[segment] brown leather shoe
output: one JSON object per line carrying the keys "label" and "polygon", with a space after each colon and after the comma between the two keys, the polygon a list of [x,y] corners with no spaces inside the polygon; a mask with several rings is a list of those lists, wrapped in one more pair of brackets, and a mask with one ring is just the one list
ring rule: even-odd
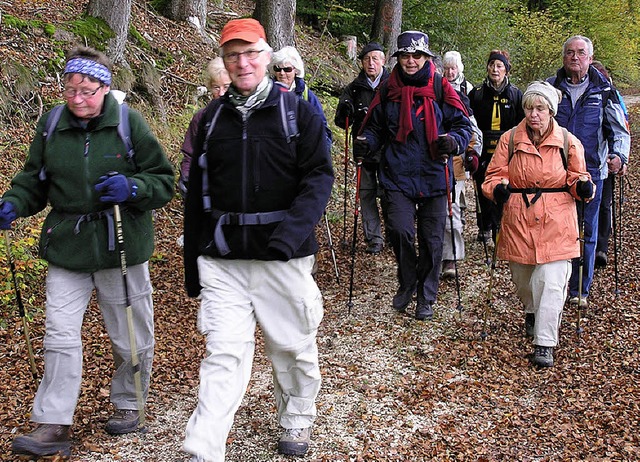
{"label": "brown leather shoe", "polygon": [[133,432],[138,429],[139,421],[139,412],[136,410],[130,410],[116,409],[113,415],[107,421],[105,429],[107,433],[114,435],[124,434]]}
{"label": "brown leather shoe", "polygon": [[39,424],[31,433],[16,437],[12,443],[12,451],[17,454],[21,454],[41,456],[52,455],[61,455],[67,457],[71,456],[70,425],[46,424]]}

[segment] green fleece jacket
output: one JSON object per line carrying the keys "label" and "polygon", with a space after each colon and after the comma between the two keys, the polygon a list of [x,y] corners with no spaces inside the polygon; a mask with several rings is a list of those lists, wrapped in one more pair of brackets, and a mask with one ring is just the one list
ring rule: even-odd
{"label": "green fleece jacket", "polygon": [[90,272],[120,266],[120,256],[114,239],[115,233],[112,204],[101,202],[95,186],[101,176],[115,171],[133,179],[138,187],[136,196],[121,204],[125,250],[128,265],[140,264],[148,260],[154,248],[152,211],[165,205],[173,197],[174,177],[173,168],[160,144],[140,114],[133,110],[129,110],[131,137],[135,152],[133,159],[127,159],[125,146],[117,132],[119,117],[119,105],[113,96],[107,93],[102,114],[89,121],[85,129],[65,106],[54,133],[46,141],[43,135],[49,113],[44,114],[38,122],[35,137],[31,145],[25,165],[12,181],[10,188],[2,198],[14,204],[19,217],[30,216],[44,209],[48,203],[52,207],[43,225],[40,240],[40,256],[54,265],[73,271]]}

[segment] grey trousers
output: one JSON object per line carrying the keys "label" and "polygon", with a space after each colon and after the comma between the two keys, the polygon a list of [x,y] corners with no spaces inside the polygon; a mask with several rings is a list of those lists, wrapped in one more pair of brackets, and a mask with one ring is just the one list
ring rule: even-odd
{"label": "grey trousers", "polygon": [[[50,264],[46,280],[46,318],[44,344],[44,355],[45,371],[34,401],[32,416],[32,422],[71,425],[81,386],[83,357],[81,333],[84,315],[94,288],[111,344],[115,365],[115,372],[112,378],[110,400],[117,409],[138,409],[131,362],[131,353],[127,320],[123,280],[120,268],[103,270],[93,273],[84,273],[69,271]],[[140,363],[144,400],[147,397],[154,353],[154,336],[152,291],[147,262],[127,268],[129,296],[132,309],[137,349]]]}

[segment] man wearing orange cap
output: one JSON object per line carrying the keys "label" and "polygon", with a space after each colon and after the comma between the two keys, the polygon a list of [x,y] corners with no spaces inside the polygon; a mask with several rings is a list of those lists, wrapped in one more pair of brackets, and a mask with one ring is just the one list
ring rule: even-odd
{"label": "man wearing orange cap", "polygon": [[[314,232],[329,199],[334,177],[322,120],[310,104],[276,85],[266,74],[272,51],[267,43],[263,27],[255,19],[236,19],[227,23],[221,33],[220,52],[232,82],[229,92],[206,107],[194,146],[202,155],[191,166],[185,209],[184,235],[185,277],[188,296],[202,298],[198,319],[199,330],[206,336],[207,356],[201,363],[199,402],[187,425],[184,449],[193,455],[192,461],[224,461],[226,440],[250,378],[255,345],[256,325],[262,330],[266,353],[272,364],[275,398],[279,422],[284,430],[278,445],[279,452],[288,455],[303,455],[308,451],[312,425],[316,415],[315,399],[321,386],[316,335],[323,314],[322,297],[311,273],[318,246]],[[295,133],[286,133],[282,116]],[[293,121],[290,111],[282,108],[295,108]]]}

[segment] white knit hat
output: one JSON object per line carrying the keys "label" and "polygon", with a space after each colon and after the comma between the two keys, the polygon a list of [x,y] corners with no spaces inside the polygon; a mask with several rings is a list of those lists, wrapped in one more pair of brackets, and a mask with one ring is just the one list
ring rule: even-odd
{"label": "white knit hat", "polygon": [[523,96],[523,104],[528,95],[537,95],[543,97],[548,104],[552,114],[556,116],[561,95],[560,91],[548,82],[544,81],[535,81],[530,83]]}

